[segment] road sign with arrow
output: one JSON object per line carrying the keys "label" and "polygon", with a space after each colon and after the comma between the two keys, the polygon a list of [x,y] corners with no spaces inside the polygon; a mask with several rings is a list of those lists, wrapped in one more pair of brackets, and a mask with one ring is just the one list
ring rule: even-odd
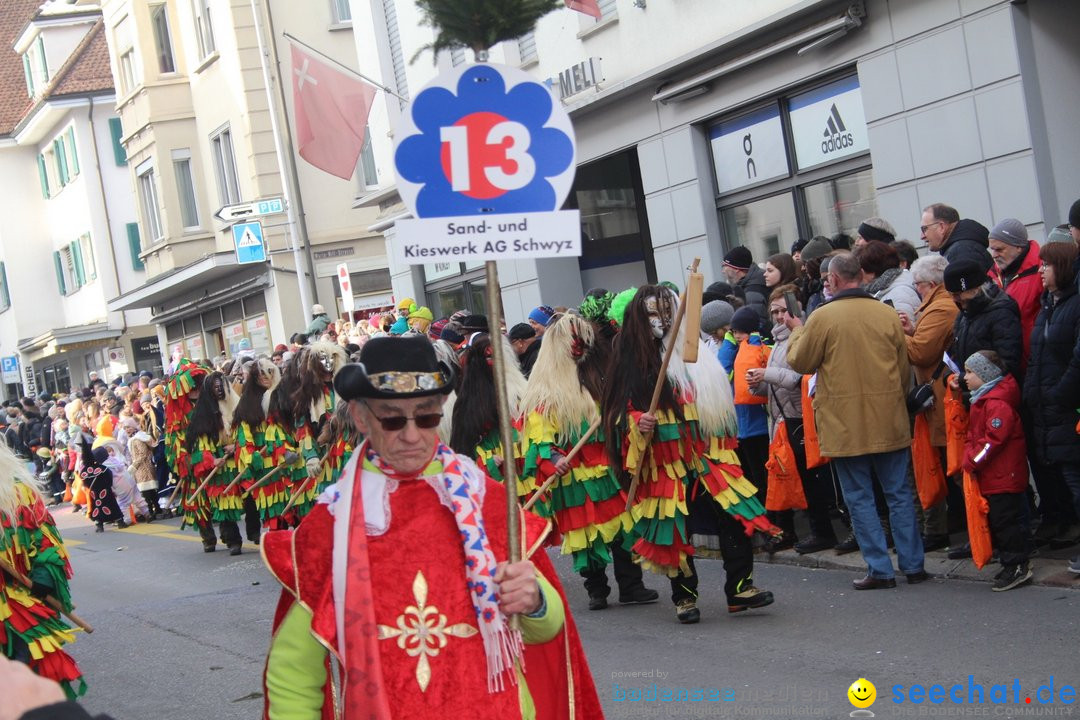
{"label": "road sign with arrow", "polygon": [[215,213],[215,217],[224,222],[232,222],[267,215],[282,214],[286,210],[284,200],[280,197],[274,197],[255,201],[224,206]]}
{"label": "road sign with arrow", "polygon": [[232,226],[234,241],[238,264],[248,264],[265,262],[267,258],[263,238],[262,225],[258,222],[250,222],[248,223],[239,223]]}

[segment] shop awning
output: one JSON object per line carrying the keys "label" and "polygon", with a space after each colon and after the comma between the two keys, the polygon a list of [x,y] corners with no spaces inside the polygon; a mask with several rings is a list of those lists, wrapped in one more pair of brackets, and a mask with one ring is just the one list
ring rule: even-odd
{"label": "shop awning", "polygon": [[[155,277],[139,288],[119,296],[109,301],[108,308],[109,312],[140,308],[148,308],[165,303],[172,298],[188,293],[194,288],[234,275],[239,270],[255,267],[254,265],[241,265],[236,262],[236,254],[230,251],[205,256],[196,261],[178,269]],[[266,267],[260,263],[257,270],[264,272]]]}
{"label": "shop awning", "polygon": [[17,346],[19,351],[26,354],[34,354],[40,351],[40,356],[52,355],[61,351],[77,349],[81,347],[95,347],[108,340],[118,339],[122,334],[121,328],[110,328],[106,322],[92,324],[52,329],[36,337],[21,340]]}

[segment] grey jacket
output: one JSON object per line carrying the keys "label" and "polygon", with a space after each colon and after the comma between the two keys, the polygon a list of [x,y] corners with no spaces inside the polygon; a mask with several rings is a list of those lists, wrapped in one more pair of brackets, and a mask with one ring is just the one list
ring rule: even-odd
{"label": "grey jacket", "polygon": [[753,394],[767,397],[769,410],[772,420],[770,438],[774,433],[776,424],[784,417],[801,420],[802,416],[801,387],[802,375],[791,369],[786,360],[788,340],[792,331],[781,322],[772,328],[772,334],[776,344],[773,348],[765,369],[764,380],[753,390]]}

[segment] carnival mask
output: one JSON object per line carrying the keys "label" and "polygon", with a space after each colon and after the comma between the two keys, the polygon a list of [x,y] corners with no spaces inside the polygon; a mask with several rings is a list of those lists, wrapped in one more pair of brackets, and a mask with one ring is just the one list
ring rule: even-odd
{"label": "carnival mask", "polygon": [[317,355],[319,361],[323,369],[328,373],[332,373],[334,368],[334,360],[328,353],[320,352]]}
{"label": "carnival mask", "polygon": [[214,378],[212,385],[212,390],[214,398],[220,401],[225,399],[226,395],[223,377],[218,377]]}
{"label": "carnival mask", "polygon": [[671,298],[664,296],[660,297],[650,296],[645,299],[644,303],[652,333],[656,339],[662,339],[672,324],[673,316]]}

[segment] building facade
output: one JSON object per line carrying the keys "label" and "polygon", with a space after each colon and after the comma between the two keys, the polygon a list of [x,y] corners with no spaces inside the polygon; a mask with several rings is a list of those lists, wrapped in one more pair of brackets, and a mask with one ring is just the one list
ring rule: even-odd
{"label": "building facade", "polygon": [[[579,260],[499,261],[508,323],[517,322],[536,304],[576,304],[589,287],[616,289],[659,279],[681,280],[693,257],[701,257],[707,280],[721,278],[722,257],[733,245],[747,245],[758,262],[812,235],[853,234],[861,220],[877,214],[889,220],[906,239],[921,247],[920,209],[942,201],[988,226],[1005,217],[1019,217],[1037,240],[1061,221],[1080,192],[1080,151],[1066,140],[1076,101],[1063,91],[1080,72],[1080,48],[1069,34],[1080,19],[1080,5],[1046,0],[776,0],[725,4],[722,14],[711,1],[605,0],[599,21],[567,9],[544,16],[531,36],[494,48],[490,61],[516,65],[547,82],[574,122],[578,146],[578,174],[566,206],[582,210],[583,254]],[[407,98],[440,70],[472,53],[407,62],[431,37],[410,0],[353,3],[371,16],[355,34],[360,68]],[[462,306],[482,310],[482,272],[477,265],[390,266],[395,293],[425,299],[439,316]],[[379,178],[392,178],[392,144],[388,135],[403,107],[400,99],[381,93],[371,119]],[[389,184],[359,201],[381,210],[375,227],[393,243],[395,221],[408,215]]]}
{"label": "building facade", "polygon": [[42,393],[52,394],[87,385],[90,372],[106,377],[161,368],[161,363],[149,312],[109,310],[108,300],[143,283],[145,273],[127,237],[135,221],[135,208],[115,141],[115,99],[101,12],[97,5],[13,0],[0,9],[0,93],[0,172],[6,180],[0,202],[0,347],[3,399]]}
{"label": "building facade", "polygon": [[[111,300],[112,309],[149,308],[158,327],[159,344],[168,355],[210,359],[246,346],[263,353],[308,327],[311,307],[303,307],[302,296],[338,315],[336,268],[344,262],[358,287],[356,304],[392,305],[382,237],[367,230],[375,213],[349,208],[376,180],[372,171],[365,175],[362,161],[352,181],[333,177],[300,160],[291,142],[292,70],[285,31],[347,65],[354,56],[350,7],[344,2],[297,3],[284,0],[169,0],[158,2],[107,0],[102,3],[114,77],[118,86],[116,106],[139,218],[138,253],[146,268],[146,283]],[[260,226],[243,233],[217,215],[224,207],[267,201],[282,212],[260,216]],[[255,244],[261,229],[263,255],[241,256],[237,245]]]}

